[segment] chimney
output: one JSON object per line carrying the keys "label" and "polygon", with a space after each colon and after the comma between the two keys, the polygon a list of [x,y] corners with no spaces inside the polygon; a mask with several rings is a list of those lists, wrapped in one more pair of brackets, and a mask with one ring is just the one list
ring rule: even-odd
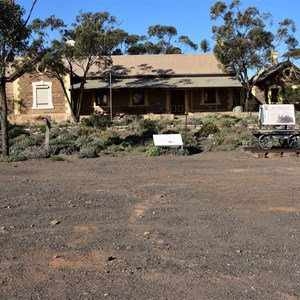
{"label": "chimney", "polygon": [[276,52],[271,52],[271,56],[270,61],[271,65],[279,64],[278,63],[278,54],[280,53]]}

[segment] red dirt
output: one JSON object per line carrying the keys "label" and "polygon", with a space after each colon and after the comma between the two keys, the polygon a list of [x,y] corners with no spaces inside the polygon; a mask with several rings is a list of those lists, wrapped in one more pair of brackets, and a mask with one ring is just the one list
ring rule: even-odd
{"label": "red dirt", "polygon": [[82,159],[68,158],[64,163],[47,160],[36,160],[14,163],[0,163],[0,234],[1,250],[0,281],[0,299],[209,299],[300,299],[299,215],[300,211],[299,194],[300,157],[288,155],[258,159],[242,151],[207,153],[183,157],[177,156],[145,157],[141,154],[130,154],[120,157],[102,157],[94,159]]}

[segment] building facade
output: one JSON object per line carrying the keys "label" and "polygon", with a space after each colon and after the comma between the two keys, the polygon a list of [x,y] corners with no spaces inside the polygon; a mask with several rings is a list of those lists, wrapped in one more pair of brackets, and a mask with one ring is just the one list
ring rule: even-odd
{"label": "building facade", "polygon": [[[175,54],[173,55],[142,55],[112,56],[112,67],[108,70],[100,70],[94,65],[89,73],[85,82],[83,98],[80,114],[82,117],[90,115],[96,111],[105,114],[110,114],[114,116],[120,114],[142,115],[147,114],[183,114],[207,112],[232,111],[234,107],[243,105],[243,87],[232,72],[223,72],[213,54]],[[7,93],[9,101],[10,119],[21,122],[32,121],[36,117],[47,115],[57,122],[71,120],[71,113],[67,99],[61,85],[58,80],[46,74],[32,74],[24,73],[18,76],[11,74],[7,83]],[[71,80],[66,77],[65,82],[68,94],[76,99],[79,91],[79,83],[67,84]],[[75,70],[77,80],[82,76],[81,69]]]}

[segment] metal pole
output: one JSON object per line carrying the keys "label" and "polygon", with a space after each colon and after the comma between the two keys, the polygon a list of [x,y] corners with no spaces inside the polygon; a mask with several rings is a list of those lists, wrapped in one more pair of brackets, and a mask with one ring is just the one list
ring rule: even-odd
{"label": "metal pole", "polygon": [[185,142],[187,145],[187,125],[188,113],[185,113]]}
{"label": "metal pole", "polygon": [[112,105],[112,72],[111,70],[109,74],[110,88],[110,120],[112,123],[113,118]]}

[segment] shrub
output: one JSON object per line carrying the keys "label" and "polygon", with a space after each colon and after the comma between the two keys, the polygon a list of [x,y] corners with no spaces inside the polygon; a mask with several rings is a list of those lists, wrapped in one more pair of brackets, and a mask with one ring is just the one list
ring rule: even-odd
{"label": "shrub", "polygon": [[198,137],[207,137],[212,134],[219,132],[219,130],[217,126],[212,122],[206,122],[208,123],[204,123],[200,130],[194,134]]}
{"label": "shrub", "polygon": [[13,139],[21,135],[28,135],[30,134],[26,131],[25,131],[23,126],[18,125],[14,125],[8,124],[8,135],[9,139]]}
{"label": "shrub", "polygon": [[191,118],[189,119],[188,120],[188,125],[202,125],[203,123],[201,119],[202,118]]}
{"label": "shrub", "polygon": [[51,151],[48,150],[43,147],[33,146],[24,149],[23,154],[27,159],[35,159],[48,158],[51,156],[50,153]]}
{"label": "shrub", "polygon": [[120,138],[120,134],[118,132],[112,131],[102,131],[99,137],[101,142],[106,145],[111,145],[115,144],[118,145],[122,143],[124,141]]}
{"label": "shrub", "polygon": [[136,130],[138,135],[147,138],[153,135],[153,134],[157,134],[159,131],[160,130],[158,120],[148,119],[142,119],[138,124],[138,126]]}
{"label": "shrub", "polygon": [[76,142],[77,138],[78,137],[74,134],[66,131],[61,133],[55,136],[57,137],[51,140],[50,139],[50,144],[55,145],[74,145]]}
{"label": "shrub", "polygon": [[227,117],[223,116],[225,117],[220,118],[220,120],[218,120],[216,125],[220,128],[223,127],[229,127],[233,126],[238,123],[240,119],[237,119],[239,118],[229,116]]}
{"label": "shrub", "polygon": [[103,115],[98,113],[95,113],[90,116],[86,118],[82,119],[81,123],[83,126],[92,127],[99,129],[105,130],[110,124],[110,122],[107,117]]}
{"label": "shrub", "polygon": [[165,150],[163,148],[159,147],[152,147],[148,148],[145,152],[145,156],[146,156],[150,157],[163,155],[165,152]]}
{"label": "shrub", "polygon": [[82,124],[76,128],[75,131],[75,135],[79,137],[87,136],[91,134],[92,132],[93,134],[94,129],[90,127],[86,126]]}
{"label": "shrub", "polygon": [[82,147],[79,152],[78,157],[79,158],[93,158],[98,157],[98,152],[96,147],[94,146],[85,146],[87,147]]}
{"label": "shrub", "polygon": [[62,157],[58,155],[54,155],[49,158],[51,161],[62,161],[66,160]]}
{"label": "shrub", "polygon": [[114,118],[112,125],[113,126],[127,126],[133,123],[134,122],[136,122],[142,118],[139,116],[129,115],[125,115],[123,116],[118,118]]}
{"label": "shrub", "polygon": [[32,146],[36,146],[37,145],[37,141],[33,138],[23,134],[17,137],[12,141],[13,147],[13,148],[22,149],[24,150],[25,149]]}
{"label": "shrub", "polygon": [[9,156],[3,156],[0,160],[3,162],[15,162],[22,161],[26,160],[26,157],[24,155],[20,154],[12,154]]}

